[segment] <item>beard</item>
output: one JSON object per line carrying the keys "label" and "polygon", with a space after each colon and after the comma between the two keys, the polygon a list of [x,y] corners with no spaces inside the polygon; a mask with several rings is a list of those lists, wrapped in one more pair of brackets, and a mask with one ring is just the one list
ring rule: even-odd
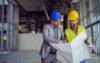
{"label": "beard", "polygon": [[74,30],[78,28],[78,25],[76,24],[74,24],[70,26],[72,30]]}

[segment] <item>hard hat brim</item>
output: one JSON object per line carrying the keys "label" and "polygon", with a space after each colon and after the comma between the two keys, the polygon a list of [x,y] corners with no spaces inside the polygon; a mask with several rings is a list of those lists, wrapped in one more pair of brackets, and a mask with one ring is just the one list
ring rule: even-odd
{"label": "hard hat brim", "polygon": [[61,21],[61,19],[51,19],[54,21]]}

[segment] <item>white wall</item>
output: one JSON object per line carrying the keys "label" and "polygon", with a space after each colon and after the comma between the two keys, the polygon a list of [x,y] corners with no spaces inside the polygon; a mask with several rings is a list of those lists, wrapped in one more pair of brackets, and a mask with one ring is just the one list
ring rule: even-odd
{"label": "white wall", "polygon": [[43,42],[42,34],[33,34],[29,33],[31,34],[19,34],[19,38],[18,47],[19,50],[40,50],[42,42]]}

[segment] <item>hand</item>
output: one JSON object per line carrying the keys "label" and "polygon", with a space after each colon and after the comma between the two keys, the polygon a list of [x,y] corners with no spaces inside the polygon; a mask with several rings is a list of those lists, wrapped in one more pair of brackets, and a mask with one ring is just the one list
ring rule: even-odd
{"label": "hand", "polygon": [[67,43],[66,40],[61,40],[58,42],[62,44],[63,43]]}
{"label": "hand", "polygon": [[67,43],[67,41],[65,40],[63,40],[63,43]]}
{"label": "hand", "polygon": [[63,43],[65,42],[62,40],[61,39],[58,43],[62,44]]}

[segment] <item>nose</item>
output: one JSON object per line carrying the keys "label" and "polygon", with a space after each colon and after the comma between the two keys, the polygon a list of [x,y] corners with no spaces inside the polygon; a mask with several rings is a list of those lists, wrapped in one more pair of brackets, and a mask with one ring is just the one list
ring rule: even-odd
{"label": "nose", "polygon": [[74,24],[74,22],[72,21],[69,23]]}

